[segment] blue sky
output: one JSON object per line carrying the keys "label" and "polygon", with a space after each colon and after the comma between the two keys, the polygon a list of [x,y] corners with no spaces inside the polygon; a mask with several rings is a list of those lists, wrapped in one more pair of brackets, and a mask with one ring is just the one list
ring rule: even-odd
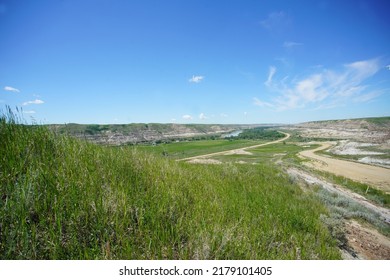
{"label": "blue sky", "polygon": [[32,118],[40,123],[131,123],[135,122],[188,123],[296,123],[305,121],[390,115],[390,20],[388,16],[389,3],[385,0],[298,0],[294,1],[262,0],[213,1],[207,0],[150,1],[110,0],[0,0],[0,107],[10,106],[22,108],[26,120]]}

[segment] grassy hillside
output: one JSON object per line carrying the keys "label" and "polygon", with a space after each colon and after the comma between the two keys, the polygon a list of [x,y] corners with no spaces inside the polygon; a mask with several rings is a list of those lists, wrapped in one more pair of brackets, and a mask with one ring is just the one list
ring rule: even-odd
{"label": "grassy hillside", "polygon": [[381,117],[371,118],[367,118],[363,119],[366,120],[368,122],[374,123],[380,125],[385,125],[389,126],[390,124],[390,116],[386,117]]}
{"label": "grassy hillside", "polygon": [[314,197],[304,193],[276,168],[269,165],[244,166],[231,164],[216,166],[205,166],[180,163],[130,148],[112,148],[100,146],[56,134],[45,127],[20,125],[12,114],[2,115],[0,122],[0,259],[297,259],[332,259],[340,257],[336,244],[318,218],[327,211]]}

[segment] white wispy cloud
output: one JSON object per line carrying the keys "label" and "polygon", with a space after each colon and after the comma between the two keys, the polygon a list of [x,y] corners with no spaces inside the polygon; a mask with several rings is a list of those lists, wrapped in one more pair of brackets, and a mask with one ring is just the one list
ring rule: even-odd
{"label": "white wispy cloud", "polygon": [[270,66],[269,71],[268,77],[264,84],[269,87],[270,85],[271,87],[273,77],[276,72],[276,67],[272,66]]}
{"label": "white wispy cloud", "polygon": [[191,120],[194,118],[190,115],[186,114],[187,115],[183,115],[182,118],[185,120]]}
{"label": "white wispy cloud", "polygon": [[388,65],[384,66],[389,70],[390,70],[390,64]]}
{"label": "white wispy cloud", "polygon": [[189,79],[189,82],[192,83],[199,83],[206,77],[202,76],[194,76],[193,74],[192,78]]}
{"label": "white wispy cloud", "polygon": [[221,112],[220,117],[225,118],[229,117],[228,116],[227,114],[223,113],[222,114]]}
{"label": "white wispy cloud", "polygon": [[366,102],[370,101],[379,96],[384,92],[380,91],[373,91],[368,93],[359,95],[353,98],[353,101],[358,103],[362,102]]}
{"label": "white wispy cloud", "polygon": [[202,120],[208,119],[208,117],[203,113],[202,112],[199,116],[199,119]]}
{"label": "white wispy cloud", "polygon": [[5,86],[4,89],[6,91],[8,91],[16,93],[20,93],[20,90],[16,88],[9,86]]}
{"label": "white wispy cloud", "polygon": [[299,46],[302,46],[303,44],[304,43],[300,43],[291,41],[285,41],[283,44],[284,47],[287,48],[291,48]]}
{"label": "white wispy cloud", "polygon": [[34,99],[36,100],[30,101],[25,102],[21,105],[26,106],[32,104],[42,104],[45,102],[39,99]]}
{"label": "white wispy cloud", "polygon": [[272,104],[268,102],[262,101],[255,97],[254,99],[253,97],[254,103],[254,104],[261,107],[266,107],[272,108],[276,107]]}
{"label": "white wispy cloud", "polygon": [[340,70],[315,69],[317,72],[301,79],[294,79],[291,81],[286,78],[279,80],[275,79],[276,68],[271,65],[267,80],[263,83],[273,92],[277,94],[269,101],[265,101],[258,98],[253,99],[255,105],[262,107],[267,107],[279,111],[291,109],[302,108],[312,105],[317,106],[317,108],[331,108],[341,106],[347,102],[366,102],[373,99],[383,93],[380,91],[370,91],[369,85],[364,82],[375,74],[381,69],[378,58],[370,60],[358,61],[343,65]]}

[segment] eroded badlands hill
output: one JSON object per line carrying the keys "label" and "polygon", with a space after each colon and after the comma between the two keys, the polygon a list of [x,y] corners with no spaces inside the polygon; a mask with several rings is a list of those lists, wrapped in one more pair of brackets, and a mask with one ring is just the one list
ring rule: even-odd
{"label": "eroded badlands hill", "polygon": [[256,126],[257,125],[220,125],[198,124],[164,124],[152,123],[148,124],[142,123],[137,124],[128,124],[106,125],[91,124],[89,125],[79,124],[51,125],[50,127],[61,134],[65,133],[79,138],[84,139],[100,144],[116,145],[133,144],[143,142],[149,142],[171,140],[187,137],[198,137],[215,135],[219,135]]}
{"label": "eroded badlands hill", "polygon": [[370,118],[358,119],[340,120],[322,121],[302,123],[294,126],[293,129],[298,130],[302,137],[321,138],[348,139],[362,141],[367,141],[377,143],[386,143],[390,144],[390,117],[383,117],[379,118]]}

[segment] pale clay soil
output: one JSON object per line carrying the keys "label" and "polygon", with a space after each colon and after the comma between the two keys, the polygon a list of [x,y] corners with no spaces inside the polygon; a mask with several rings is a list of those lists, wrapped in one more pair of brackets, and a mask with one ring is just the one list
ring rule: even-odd
{"label": "pale clay soil", "polygon": [[390,160],[386,159],[383,159],[371,157],[367,156],[367,157],[360,158],[358,161],[362,163],[369,164],[371,164],[386,167],[390,167]]}
{"label": "pale clay soil", "polygon": [[222,164],[222,162],[218,160],[213,159],[201,158],[194,158],[189,160],[188,159],[188,163],[199,164]]}
{"label": "pale clay soil", "polygon": [[385,152],[367,150],[364,148],[375,147],[379,150],[388,149],[387,145],[383,143],[381,144],[368,143],[364,143],[347,140],[340,141],[334,146],[326,151],[337,155],[352,155],[359,156],[358,162],[374,165],[382,167],[390,167],[390,158],[379,158],[374,156],[385,155]]}
{"label": "pale clay soil", "polygon": [[334,154],[341,155],[381,155],[385,153],[381,152],[363,150],[362,148],[377,146],[379,146],[377,144],[367,143],[360,143],[352,141],[344,140],[342,140],[335,146],[329,149],[328,151]]}
{"label": "pale clay soil", "polygon": [[233,150],[226,153],[224,154],[227,155],[253,155],[253,153],[246,151],[243,149],[236,149],[238,150]]}

